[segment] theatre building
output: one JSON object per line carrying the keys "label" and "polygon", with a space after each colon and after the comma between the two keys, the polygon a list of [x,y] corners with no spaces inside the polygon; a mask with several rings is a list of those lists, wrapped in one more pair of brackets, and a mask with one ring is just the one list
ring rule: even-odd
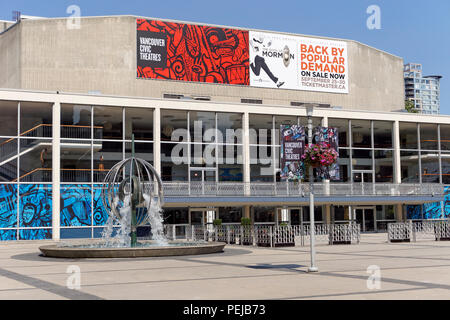
{"label": "theatre building", "polygon": [[136,155],[152,164],[163,180],[165,224],[181,226],[210,223],[215,219],[221,219],[223,224],[240,224],[242,217],[250,218],[254,224],[307,224],[310,218],[308,176],[301,181],[287,181],[280,173],[280,125],[307,125],[307,106],[313,106],[312,121],[314,126],[337,128],[340,166],[331,179],[315,178],[315,223],[359,223],[364,232],[384,231],[388,222],[429,219],[447,219],[450,212],[446,196],[450,178],[450,116],[403,113],[404,100],[403,59],[353,40],[339,39],[129,16],[98,17],[37,19],[19,20],[0,33],[0,205],[0,240],[87,238],[100,236],[107,218],[100,196],[102,182],[110,168],[119,161],[130,156],[133,135]]}

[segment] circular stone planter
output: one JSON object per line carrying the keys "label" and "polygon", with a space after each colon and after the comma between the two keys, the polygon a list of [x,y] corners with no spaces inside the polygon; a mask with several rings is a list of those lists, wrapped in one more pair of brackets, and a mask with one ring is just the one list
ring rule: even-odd
{"label": "circular stone planter", "polygon": [[189,245],[183,242],[183,245],[163,246],[134,247],[120,248],[99,248],[77,247],[58,247],[56,244],[38,247],[45,257],[68,258],[124,258],[147,257],[179,256],[188,255],[197,255],[215,253],[223,251],[225,243],[219,242],[209,242],[204,244],[195,244]]}

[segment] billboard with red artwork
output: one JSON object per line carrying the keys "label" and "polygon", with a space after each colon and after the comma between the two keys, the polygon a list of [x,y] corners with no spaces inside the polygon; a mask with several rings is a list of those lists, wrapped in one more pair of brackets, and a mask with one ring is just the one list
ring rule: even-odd
{"label": "billboard with red artwork", "polygon": [[137,19],[137,78],[164,79],[199,82],[245,85],[249,86],[249,64],[248,31],[228,28],[177,23],[155,20]]}

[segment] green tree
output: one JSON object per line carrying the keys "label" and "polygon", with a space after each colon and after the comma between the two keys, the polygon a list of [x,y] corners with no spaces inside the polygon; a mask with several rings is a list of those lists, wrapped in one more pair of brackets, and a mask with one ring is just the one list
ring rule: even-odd
{"label": "green tree", "polygon": [[405,110],[406,110],[411,113],[416,113],[420,112],[415,108],[414,102],[410,100],[405,100]]}

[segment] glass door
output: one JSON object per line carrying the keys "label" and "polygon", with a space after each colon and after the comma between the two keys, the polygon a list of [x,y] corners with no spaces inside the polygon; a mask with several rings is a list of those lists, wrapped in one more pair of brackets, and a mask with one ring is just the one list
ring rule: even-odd
{"label": "glass door", "polygon": [[361,231],[364,232],[376,232],[376,226],[375,207],[357,207],[354,212],[355,216],[355,219],[356,223],[361,225]]}
{"label": "glass door", "polygon": [[205,225],[206,223],[206,210],[202,209],[191,209],[189,212],[189,221],[191,225]]}
{"label": "glass door", "polygon": [[208,227],[212,227],[213,222],[217,217],[217,210],[214,208],[191,208],[189,211],[189,223],[192,225],[201,225],[203,226],[208,225]]}
{"label": "glass door", "polygon": [[302,209],[300,208],[290,208],[290,217],[291,225],[301,225],[302,213]]}
{"label": "glass door", "polygon": [[353,174],[353,182],[356,183],[372,183],[373,181],[373,172],[371,171],[355,171],[354,169]]}

